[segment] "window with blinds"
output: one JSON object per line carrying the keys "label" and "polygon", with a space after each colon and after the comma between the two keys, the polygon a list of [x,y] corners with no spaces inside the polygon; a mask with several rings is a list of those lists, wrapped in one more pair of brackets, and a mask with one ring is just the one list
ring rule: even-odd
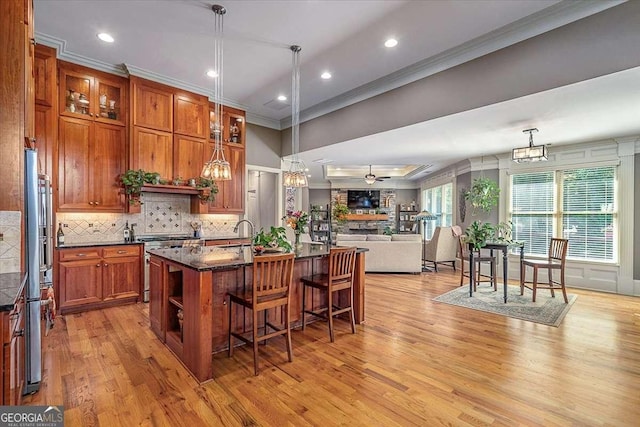
{"label": "window with blinds", "polygon": [[553,172],[542,172],[513,175],[511,181],[511,205],[512,239],[524,242],[526,253],[537,255],[547,255],[549,242],[554,233],[554,224],[556,216],[555,200],[554,196],[555,190],[555,177]]}
{"label": "window with blinds", "polygon": [[615,225],[616,219],[615,186],[615,167],[602,167],[568,170],[562,171],[562,224],[564,237],[569,239],[568,257],[581,259],[604,260],[610,261],[615,259]]}
{"label": "window with blinds", "polygon": [[554,236],[569,239],[568,258],[586,260],[617,261],[617,244],[616,171],[614,166],[607,167],[572,169],[550,172],[531,173],[512,175],[510,212],[513,225],[513,240],[524,241],[526,253],[534,255],[547,256],[550,238]]}
{"label": "window with blinds", "polygon": [[426,221],[425,226],[425,239],[431,239],[436,226],[451,226],[453,219],[453,203],[452,199],[453,187],[452,183],[448,183],[443,185],[424,190],[423,195],[423,207],[438,218],[433,221]]}

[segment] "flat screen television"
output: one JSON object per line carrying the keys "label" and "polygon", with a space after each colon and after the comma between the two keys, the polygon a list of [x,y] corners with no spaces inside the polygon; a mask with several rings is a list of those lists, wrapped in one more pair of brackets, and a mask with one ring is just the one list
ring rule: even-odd
{"label": "flat screen television", "polygon": [[348,208],[353,209],[375,209],[379,208],[380,204],[380,190],[347,190],[347,204]]}

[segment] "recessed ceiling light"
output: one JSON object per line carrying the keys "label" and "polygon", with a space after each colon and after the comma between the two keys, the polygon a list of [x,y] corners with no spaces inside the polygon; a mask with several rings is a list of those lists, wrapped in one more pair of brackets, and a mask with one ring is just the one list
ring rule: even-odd
{"label": "recessed ceiling light", "polygon": [[215,70],[208,70],[206,73],[207,76],[211,78],[215,78],[219,75],[218,74]]}
{"label": "recessed ceiling light", "polygon": [[114,39],[110,34],[106,33],[100,33],[96,36],[101,40],[108,43],[113,43],[114,41]]}
{"label": "recessed ceiling light", "polygon": [[277,100],[282,101],[286,101],[287,99],[287,97],[283,95],[279,95],[277,98]]}
{"label": "recessed ceiling light", "polygon": [[384,45],[389,48],[394,47],[398,44],[398,42],[397,40],[393,38],[389,38],[389,39],[385,41]]}
{"label": "recessed ceiling light", "polygon": [[322,79],[331,79],[332,76],[330,72],[325,71],[325,72],[322,73],[321,76]]}

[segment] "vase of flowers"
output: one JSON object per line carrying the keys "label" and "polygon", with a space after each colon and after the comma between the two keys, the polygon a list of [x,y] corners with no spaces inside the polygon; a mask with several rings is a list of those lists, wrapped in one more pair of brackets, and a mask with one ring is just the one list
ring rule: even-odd
{"label": "vase of flowers", "polygon": [[297,247],[300,243],[300,236],[303,232],[309,221],[309,216],[307,212],[299,210],[301,211],[288,211],[283,220],[285,220],[286,224],[293,229],[295,236],[295,244]]}

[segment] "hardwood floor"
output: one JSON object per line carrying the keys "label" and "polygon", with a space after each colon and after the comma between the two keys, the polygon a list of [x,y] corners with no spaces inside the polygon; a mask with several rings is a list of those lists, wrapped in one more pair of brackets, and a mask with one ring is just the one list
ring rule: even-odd
{"label": "hardwood floor", "polygon": [[283,339],[276,339],[261,347],[260,375],[254,378],[251,349],[240,348],[231,359],[220,353],[214,356],[214,380],[200,386],[149,330],[146,304],[140,304],[58,317],[54,330],[44,340],[44,381],[39,393],[25,398],[25,404],[64,404],[66,426],[152,425],[156,426],[247,425],[351,425],[408,426],[456,425],[637,426],[640,421],[640,298],[612,295],[568,289],[579,297],[558,328],[432,302],[432,298],[458,286],[459,276],[445,271],[417,275],[367,274],[366,324],[358,326],[358,333],[352,336],[348,323],[336,321],[336,342],[330,345],[326,323],[317,323],[293,333],[294,361],[288,364]]}

